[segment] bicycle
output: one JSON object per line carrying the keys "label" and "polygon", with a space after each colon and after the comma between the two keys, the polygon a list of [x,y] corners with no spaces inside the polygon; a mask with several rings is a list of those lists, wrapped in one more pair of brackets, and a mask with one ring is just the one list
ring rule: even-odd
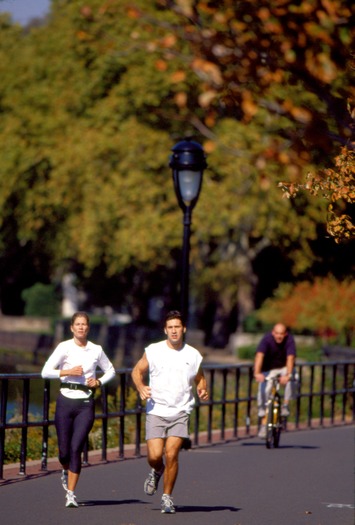
{"label": "bicycle", "polygon": [[280,387],[279,379],[280,375],[270,378],[266,378],[266,381],[272,381],[271,388],[266,407],[266,447],[269,449],[273,447],[278,448],[280,440],[281,431],[285,429],[286,421],[286,417],[281,415],[281,409],[282,405],[281,400],[281,396],[279,391]]}

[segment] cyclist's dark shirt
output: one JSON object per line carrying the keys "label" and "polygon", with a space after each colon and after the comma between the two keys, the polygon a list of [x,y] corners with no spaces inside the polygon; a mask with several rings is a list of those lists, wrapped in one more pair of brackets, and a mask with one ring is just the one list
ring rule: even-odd
{"label": "cyclist's dark shirt", "polygon": [[263,337],[258,346],[256,352],[264,353],[264,358],[262,367],[262,371],[265,372],[275,369],[281,368],[286,365],[287,357],[289,355],[296,355],[296,350],[294,338],[291,334],[286,335],[281,344],[278,344],[270,332]]}

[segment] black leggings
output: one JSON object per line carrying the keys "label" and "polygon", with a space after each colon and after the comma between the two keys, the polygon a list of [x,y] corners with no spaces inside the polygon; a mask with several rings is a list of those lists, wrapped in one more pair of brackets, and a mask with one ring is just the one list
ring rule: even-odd
{"label": "black leggings", "polygon": [[93,425],[95,408],[95,403],[93,398],[85,399],[71,399],[64,396],[60,393],[57,399],[55,417],[55,423],[57,435],[59,452],[59,460],[62,466],[69,466],[71,472],[79,474],[81,470],[81,455],[88,435]]}

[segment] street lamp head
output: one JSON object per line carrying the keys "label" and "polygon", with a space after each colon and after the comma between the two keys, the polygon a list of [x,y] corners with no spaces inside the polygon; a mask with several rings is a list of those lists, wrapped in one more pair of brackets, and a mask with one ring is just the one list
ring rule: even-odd
{"label": "street lamp head", "polygon": [[189,139],[185,139],[175,145],[172,149],[173,154],[171,155],[169,165],[173,171],[173,177],[175,190],[180,207],[184,210],[186,207],[193,208],[198,199],[201,188],[203,172],[207,165],[204,151],[200,144]]}
{"label": "street lamp head", "polygon": [[198,199],[201,188],[203,172],[207,165],[205,155],[201,145],[189,139],[185,139],[177,144],[173,147],[169,165],[172,169],[175,192],[180,206],[184,214],[183,220],[184,230],[182,256],[181,303],[181,310],[186,320],[188,316],[189,274],[190,227],[191,223],[192,210]]}

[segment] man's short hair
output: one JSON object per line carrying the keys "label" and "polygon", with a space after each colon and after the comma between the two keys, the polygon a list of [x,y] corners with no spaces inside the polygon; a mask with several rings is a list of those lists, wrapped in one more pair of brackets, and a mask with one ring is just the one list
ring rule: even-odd
{"label": "man's short hair", "polygon": [[184,327],[186,326],[185,323],[183,316],[180,311],[176,310],[172,310],[168,312],[165,317],[165,321],[164,326],[165,326],[167,322],[173,319],[179,319]]}

